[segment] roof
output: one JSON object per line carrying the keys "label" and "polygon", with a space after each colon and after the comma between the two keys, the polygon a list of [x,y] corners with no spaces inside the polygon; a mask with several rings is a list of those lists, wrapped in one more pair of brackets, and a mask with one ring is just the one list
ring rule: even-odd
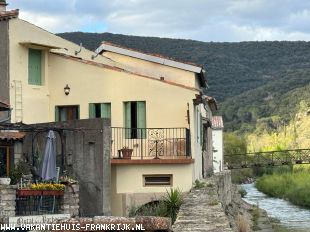
{"label": "roof", "polygon": [[15,10],[0,12],[0,21],[3,21],[8,20],[13,18],[17,18],[19,14],[19,10],[17,9]]}
{"label": "roof", "polygon": [[155,54],[151,54],[145,53],[141,51],[136,50],[122,46],[114,44],[110,42],[103,41],[100,46],[96,49],[95,53],[101,54],[106,51],[112,52],[123,55],[135,58],[152,62],[180,69],[187,71],[193,72],[197,74],[199,78],[201,86],[206,87],[205,75],[205,71],[202,66],[187,62],[183,62],[177,61],[171,58],[165,57],[161,55]]}
{"label": "roof", "polygon": [[13,131],[7,132],[1,132],[0,130],[0,140],[20,140],[24,138],[26,134],[27,133],[19,132],[11,132]]}
{"label": "roof", "polygon": [[6,111],[10,110],[10,109],[9,105],[5,103],[0,101],[0,111]]}
{"label": "roof", "polygon": [[222,116],[213,116],[212,119],[212,129],[222,129],[224,128]]}

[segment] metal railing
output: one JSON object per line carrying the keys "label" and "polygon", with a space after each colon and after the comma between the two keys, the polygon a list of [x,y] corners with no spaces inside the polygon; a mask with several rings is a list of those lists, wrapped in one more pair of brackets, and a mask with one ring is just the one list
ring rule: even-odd
{"label": "metal railing", "polygon": [[190,133],[189,129],[185,128],[132,128],[112,127],[112,158],[126,159],[158,159],[185,158],[191,156],[190,139]]}
{"label": "metal railing", "polygon": [[19,216],[37,215],[48,214],[58,214],[62,212],[61,208],[63,204],[63,196],[17,196],[16,199],[16,215]]}
{"label": "metal railing", "polygon": [[224,160],[227,165],[228,169],[252,168],[255,167],[268,167],[285,165],[294,164],[310,164],[310,149],[295,149],[293,150],[271,151],[264,152],[260,152],[241,154],[225,155]]}

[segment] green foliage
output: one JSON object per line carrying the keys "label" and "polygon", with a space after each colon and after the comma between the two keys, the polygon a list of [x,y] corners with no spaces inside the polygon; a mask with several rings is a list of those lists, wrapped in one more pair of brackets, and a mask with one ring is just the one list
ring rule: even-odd
{"label": "green foliage", "polygon": [[206,185],[206,183],[201,181],[197,179],[196,179],[193,185],[193,188],[196,189],[200,189],[205,187]]}
{"label": "green foliage", "polygon": [[245,189],[241,187],[240,187],[238,191],[238,192],[241,196],[242,198],[246,196],[247,193]]}
{"label": "green foliage", "polygon": [[241,154],[243,154],[247,152],[247,145],[246,140],[244,137],[236,135],[237,134],[231,133],[224,133],[224,155]]}
{"label": "green foliage", "polygon": [[276,171],[271,175],[265,175],[257,180],[256,187],[261,191],[271,196],[276,197],[287,199],[294,204],[307,207],[310,207],[310,169],[301,167],[302,168],[293,168],[293,170],[287,169],[288,170],[282,169]]}
{"label": "green foliage", "polygon": [[129,215],[130,217],[139,216],[153,216],[170,217],[173,224],[175,222],[177,215],[178,212],[183,202],[183,197],[181,191],[177,189],[172,189],[171,187],[170,191],[167,190],[166,196],[164,196],[161,200],[157,201],[153,201],[140,207],[141,208],[134,207],[134,206],[129,208]]}
{"label": "green foliage", "polygon": [[167,190],[167,194],[166,195],[163,199],[163,202],[166,208],[167,216],[169,216],[171,219],[173,224],[175,222],[177,215],[178,212],[183,202],[183,197],[181,191],[178,189],[176,189],[170,188],[170,191]]}
{"label": "green foliage", "polygon": [[15,168],[10,171],[11,184],[17,184],[20,179],[21,179],[22,175],[25,175],[30,174],[30,165],[27,163],[23,161],[20,161],[16,166]]}

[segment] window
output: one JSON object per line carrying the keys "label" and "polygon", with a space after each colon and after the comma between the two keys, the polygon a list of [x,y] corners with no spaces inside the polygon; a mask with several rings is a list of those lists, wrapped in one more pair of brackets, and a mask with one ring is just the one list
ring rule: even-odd
{"label": "window", "polygon": [[79,106],[75,105],[73,106],[56,106],[55,109],[55,121],[65,121],[79,119]]}
{"label": "window", "polygon": [[28,55],[28,84],[35,85],[42,85],[42,59],[42,52],[41,50],[33,49],[29,48]]}
{"label": "window", "polygon": [[152,186],[172,186],[172,175],[170,174],[165,174],[161,175],[162,174],[158,175],[143,175],[143,182],[145,187]]}
{"label": "window", "polygon": [[90,103],[89,106],[89,118],[111,118],[111,103]]}
{"label": "window", "polygon": [[7,176],[9,176],[11,166],[13,162],[12,157],[11,155],[10,157],[10,146],[2,146],[1,144],[0,149],[0,177]]}
{"label": "window", "polygon": [[140,138],[146,138],[146,129],[145,131],[146,125],[146,105],[145,101],[138,101],[136,102],[124,102],[124,122],[126,130],[125,138],[129,139]]}

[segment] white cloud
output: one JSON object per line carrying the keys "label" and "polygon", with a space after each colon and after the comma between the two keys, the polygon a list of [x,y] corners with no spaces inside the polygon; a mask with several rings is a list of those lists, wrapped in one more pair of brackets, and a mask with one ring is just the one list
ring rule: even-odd
{"label": "white cloud", "polygon": [[12,8],[20,8],[21,12],[20,17],[53,32],[60,32],[84,30],[100,32],[103,28],[110,32],[135,35],[153,36],[179,38],[193,39],[207,41],[279,40],[310,40],[310,1],[298,0],[193,0],[116,0],[94,0],[90,1],[80,0],[56,0],[52,1],[32,0],[8,0]]}

